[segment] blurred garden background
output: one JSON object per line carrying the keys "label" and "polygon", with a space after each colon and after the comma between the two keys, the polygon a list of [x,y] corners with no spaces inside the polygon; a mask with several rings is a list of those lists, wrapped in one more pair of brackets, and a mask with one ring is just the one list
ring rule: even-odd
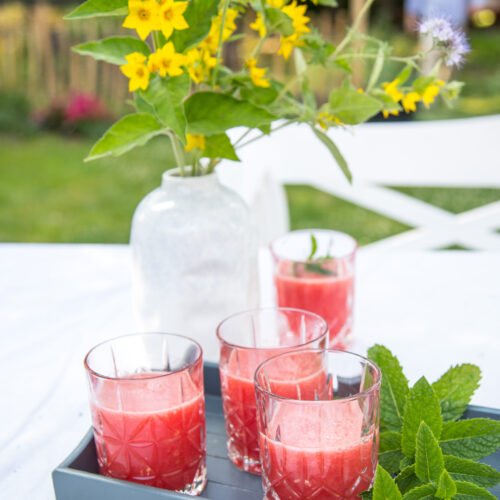
{"label": "blurred garden background", "polygon": [[[71,52],[70,47],[75,44],[124,32],[117,20],[112,18],[66,22],[62,17],[76,6],[68,1],[53,2],[0,2],[0,242],[124,243],[128,241],[131,217],[135,208],[144,195],[159,185],[161,173],[173,165],[168,141],[161,138],[120,158],[82,162],[92,144],[115,118],[127,112],[127,81],[117,68]],[[500,113],[500,2],[493,0],[470,15],[466,30],[472,47],[467,63],[452,76],[466,83],[462,97],[451,110],[440,101],[429,110],[390,118],[394,120],[427,120],[460,118]],[[408,230],[408,226],[306,186],[288,186],[287,190],[292,228],[322,227],[340,230],[352,234],[362,245]],[[377,0],[363,29],[391,41],[401,54],[419,50],[419,38],[410,30],[404,30],[403,0]],[[500,189],[426,188],[390,186],[456,214],[500,199]],[[310,6],[313,24],[334,42],[343,36],[350,19],[363,4],[362,0],[342,0],[336,10]],[[255,33],[247,28],[253,17],[239,24],[247,27],[243,37],[238,37],[224,57],[229,62],[238,60],[255,42]],[[293,63],[273,54],[277,51],[272,38],[264,48],[274,73],[285,74],[293,71]],[[334,73],[313,79],[315,92],[324,98],[339,75]],[[355,83],[362,88],[365,68],[359,66]],[[384,119],[376,117],[382,128]]]}

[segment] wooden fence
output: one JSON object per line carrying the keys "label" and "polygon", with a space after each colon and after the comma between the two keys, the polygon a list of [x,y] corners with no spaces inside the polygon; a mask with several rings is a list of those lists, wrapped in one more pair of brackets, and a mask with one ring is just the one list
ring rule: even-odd
{"label": "wooden fence", "polygon": [[[95,61],[91,58],[78,55],[71,51],[71,46],[82,42],[130,32],[120,26],[120,20],[113,18],[93,19],[78,21],[63,21],[64,9],[42,4],[27,7],[20,3],[0,5],[0,90],[14,90],[25,92],[35,108],[44,107],[55,100],[64,99],[72,93],[83,92],[99,96],[112,111],[121,112],[128,96],[127,81],[116,66]],[[324,14],[311,15],[313,24],[327,37],[335,42],[345,31],[347,13],[338,10],[334,17]],[[278,39],[269,39],[262,50],[274,74],[279,77],[293,70],[291,61],[285,62],[281,56],[276,55],[279,45]],[[248,25],[253,19],[253,13],[241,24],[246,27],[247,34],[226,56],[228,62],[237,62],[241,53],[246,53],[255,42],[255,32],[249,30]],[[329,75],[315,81],[316,88],[330,88]]]}

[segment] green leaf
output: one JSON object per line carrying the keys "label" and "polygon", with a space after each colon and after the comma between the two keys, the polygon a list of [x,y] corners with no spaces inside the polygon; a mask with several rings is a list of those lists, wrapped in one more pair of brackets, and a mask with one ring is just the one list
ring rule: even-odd
{"label": "green leaf", "polygon": [[242,88],[240,91],[240,95],[242,100],[247,100],[257,105],[262,106],[268,105],[276,99],[279,93],[275,88],[271,87],[265,88],[252,86],[252,88]]}
{"label": "green leaf", "polygon": [[[314,115],[317,109],[317,105],[316,100],[314,93],[311,89],[309,84],[309,80],[307,77],[303,77],[301,85],[301,90],[303,102],[306,107],[310,109],[313,115]],[[296,53],[301,52],[297,50]]]}
{"label": "green leaf", "polygon": [[414,456],[416,445],[416,437],[422,420],[426,423],[436,438],[441,437],[442,420],[439,402],[432,388],[426,379],[422,377],[417,382],[408,394],[406,402],[403,421],[402,442],[402,449],[406,456],[410,458]]}
{"label": "green leaf", "polygon": [[389,473],[379,465],[377,467],[374,485],[373,490],[373,500],[398,500],[402,498],[401,492],[399,490],[395,482],[391,477]]}
{"label": "green leaf", "polygon": [[400,105],[395,101],[387,94],[379,89],[373,89],[372,94],[375,98],[381,102],[383,110],[390,111],[401,111],[402,109]]}
{"label": "green leaf", "polygon": [[475,391],[479,386],[481,378],[481,371],[477,366],[470,364],[464,364],[452,367],[437,381],[431,384],[440,402],[443,419],[444,421],[453,420],[460,418],[466,409]]}
{"label": "green leaf", "polygon": [[374,87],[378,80],[382,71],[385,59],[385,54],[384,47],[380,46],[372,69],[368,83],[366,88],[368,92],[370,90]]}
{"label": "green leaf", "polygon": [[415,471],[415,466],[414,464],[404,468],[395,478],[396,483],[401,492],[404,494],[414,488],[423,485],[422,481],[416,476]]}
{"label": "green leaf", "polygon": [[334,61],[334,65],[340,69],[350,74],[353,74],[353,70],[346,59],[337,59]]}
{"label": "green leaf", "polygon": [[190,28],[183,30],[174,30],[170,40],[173,42],[177,52],[183,52],[189,48],[193,47],[206,38],[210,30],[213,17],[217,15],[218,11],[219,0],[205,0],[201,1],[190,1],[187,8],[184,13],[183,16]]}
{"label": "green leaf", "polygon": [[87,18],[109,16],[117,16],[126,15],[128,12],[128,0],[88,0],[63,18],[69,20]]}
{"label": "green leaf", "polygon": [[[302,39],[305,43],[301,50],[309,53],[312,57],[309,62],[309,64],[320,64],[324,66],[331,63],[329,58],[336,48],[324,39],[321,34],[313,25],[311,28],[311,32],[303,36]],[[347,72],[353,72],[351,70]]]}
{"label": "green leaf", "polygon": [[444,455],[444,461],[445,467],[455,481],[463,481],[470,482],[482,487],[489,488],[496,486],[500,481],[500,473],[486,464],[478,463],[474,462],[474,461],[450,455]]}
{"label": "green leaf", "polygon": [[286,14],[281,10],[273,7],[265,8],[265,14],[268,20],[271,27],[269,31],[276,31],[286,37],[290,36],[294,34],[295,30],[292,23],[292,19]]}
{"label": "green leaf", "polygon": [[210,135],[223,132],[233,127],[242,126],[254,128],[271,122],[277,118],[272,115],[266,110],[248,102],[238,100],[230,96],[213,92],[197,92],[187,99],[184,106],[186,116],[188,123],[188,132],[194,134],[201,134]]}
{"label": "green leaf", "polygon": [[443,455],[438,442],[429,426],[423,420],[418,430],[416,440],[415,467],[415,472],[418,478],[425,483],[438,481],[444,468],[444,464]]}
{"label": "green leaf", "polygon": [[425,485],[414,488],[405,494],[403,497],[404,500],[430,500],[435,498],[435,493],[437,489],[437,485],[430,483]]}
{"label": "green leaf", "polygon": [[314,133],[318,138],[328,149],[332,155],[345,176],[350,183],[352,183],[352,175],[349,169],[347,162],[338,148],[328,135],[318,129],[311,127]]}
{"label": "green leaf", "polygon": [[437,79],[433,76],[423,76],[418,78],[414,81],[414,82],[412,86],[414,91],[420,94],[421,94]]}
{"label": "green leaf", "polygon": [[335,0],[317,0],[317,4],[324,6],[331,7],[337,7],[338,5],[337,1]]}
{"label": "green leaf", "polygon": [[329,111],[345,124],[354,125],[364,122],[381,111],[382,107],[379,101],[368,95],[351,88],[339,88],[331,91],[329,98]]}
{"label": "green leaf", "polygon": [[155,114],[162,124],[172,129],[179,138],[183,144],[186,144],[185,134],[186,126],[186,121],[182,104],[183,100],[189,92],[190,86],[189,76],[185,71],[183,74],[175,77],[165,78],[152,78],[146,91],[138,91],[145,101],[154,108]]}
{"label": "green leaf", "polygon": [[118,156],[123,154],[137,146],[144,145],[152,138],[162,133],[164,129],[159,121],[152,115],[145,113],[138,113],[125,116],[109,128],[93,147],[85,161],[92,160],[106,156]]}
{"label": "green leaf", "polygon": [[411,65],[407,65],[397,76],[396,78],[399,79],[399,85],[403,85],[408,79],[411,75],[413,68]]}
{"label": "green leaf", "polygon": [[231,143],[229,137],[223,133],[205,137],[205,149],[202,156],[210,158],[224,158],[229,159],[235,161],[240,161]]}
{"label": "green leaf", "polygon": [[137,112],[142,113],[148,113],[155,116],[155,112],[154,107],[147,102],[142,95],[140,91],[138,91],[134,93],[134,99],[133,104],[134,104],[137,111]]}
{"label": "green leaf", "polygon": [[453,498],[457,491],[457,487],[447,471],[443,470],[440,476],[438,484],[438,488],[435,494],[436,497],[441,498],[447,500]]}
{"label": "green leaf", "polygon": [[133,37],[111,37],[106,39],[84,43],[73,47],[72,50],[82,55],[88,55],[97,60],[101,60],[113,64],[120,65],[128,63],[125,56],[134,52],[138,52],[146,56],[150,54],[149,46],[141,40]]}
{"label": "green leaf", "polygon": [[381,432],[379,439],[379,452],[378,459],[380,464],[390,473],[397,473],[400,469],[400,461],[404,456],[401,449],[401,435],[399,432],[391,431]]}
{"label": "green leaf", "polygon": [[484,488],[471,483],[466,482],[456,481],[455,483],[457,490],[457,494],[452,498],[455,500],[477,500],[483,498],[494,500],[497,498],[494,496]]}
{"label": "green leaf", "polygon": [[478,418],[445,423],[442,432],[440,439],[440,445],[444,454],[456,456],[473,460],[477,460],[493,453],[500,447],[500,421]]}
{"label": "green leaf", "polygon": [[381,395],[381,416],[380,427],[382,431],[387,430],[399,431],[402,427],[405,402],[409,391],[408,381],[404,375],[403,370],[397,358],[385,347],[381,345],[375,345],[368,350],[368,357],[376,363],[382,372]]}
{"label": "green leaf", "polygon": [[311,233],[310,238],[311,236],[311,250],[310,254],[307,259],[308,260],[313,260],[315,254],[316,254],[318,246],[317,245],[317,241],[314,235],[314,234]]}
{"label": "green leaf", "polygon": [[373,489],[370,489],[359,494],[358,496],[363,499],[366,500],[372,500],[373,498]]}

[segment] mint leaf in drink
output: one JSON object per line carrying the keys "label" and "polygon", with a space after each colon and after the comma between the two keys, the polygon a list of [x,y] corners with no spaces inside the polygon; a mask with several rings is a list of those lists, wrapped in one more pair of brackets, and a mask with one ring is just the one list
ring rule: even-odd
{"label": "mint leaf in drink", "polygon": [[318,248],[316,237],[311,232],[310,238],[311,236],[311,251],[309,257],[306,259],[309,260],[313,260]]}
{"label": "mint leaf in drink", "polygon": [[400,462],[404,455],[401,449],[401,433],[393,431],[387,431],[380,434],[379,441],[379,452],[378,459],[381,466],[391,474],[398,472],[400,469]]}
{"label": "mint leaf in drink", "polygon": [[381,403],[380,407],[381,414],[380,427],[382,431],[400,431],[402,427],[404,407],[409,390],[408,385],[408,381],[404,375],[402,368],[397,358],[385,347],[381,345],[375,345],[368,350],[368,357],[378,365],[382,372],[381,395]]}
{"label": "mint leaf in drink", "polygon": [[474,460],[478,460],[495,452],[500,446],[500,421],[496,421],[487,419],[477,418],[452,422],[448,422],[443,425],[442,433],[440,439],[440,445],[444,454],[449,455],[454,455],[463,458]]}
{"label": "mint leaf in drink", "polygon": [[442,425],[441,411],[439,401],[432,388],[425,377],[421,377],[408,394],[406,402],[403,420],[402,440],[401,442],[403,451],[407,457],[413,458],[416,447],[416,437],[422,421],[426,423],[436,438],[440,438]]}
{"label": "mint leaf in drink", "polygon": [[437,482],[440,478],[441,474],[444,469],[444,464],[443,455],[438,442],[429,426],[423,420],[419,427],[416,438],[415,469],[416,476],[424,483],[433,482]]}
{"label": "mint leaf in drink", "polygon": [[457,487],[447,471],[443,470],[441,474],[439,479],[438,486],[435,496],[442,499],[448,500],[453,498],[457,491]]}
{"label": "mint leaf in drink", "polygon": [[467,481],[486,488],[491,488],[500,483],[500,473],[488,465],[474,462],[474,461],[449,455],[444,455],[444,461],[445,467],[455,481]]}
{"label": "mint leaf in drink", "polygon": [[431,384],[440,402],[442,413],[443,421],[456,420],[462,416],[468,405],[474,392],[479,386],[481,378],[481,371],[477,366],[470,364],[463,364],[452,367],[437,381]]}
{"label": "mint leaf in drink", "polygon": [[395,480],[398,487],[403,494],[417,487],[423,485],[422,481],[416,476],[415,471],[415,464],[413,464],[404,468],[396,477]]}
{"label": "mint leaf in drink", "polygon": [[494,496],[484,488],[468,482],[456,481],[455,483],[457,490],[457,494],[452,498],[455,500],[478,500],[483,498],[487,499],[496,500],[495,496]]}
{"label": "mint leaf in drink", "polygon": [[373,490],[373,500],[399,500],[403,498],[395,482],[387,471],[382,467],[378,464],[377,468]]}
{"label": "mint leaf in drink", "polygon": [[430,483],[425,485],[416,487],[408,492],[403,496],[403,500],[434,500],[437,488],[436,484]]}

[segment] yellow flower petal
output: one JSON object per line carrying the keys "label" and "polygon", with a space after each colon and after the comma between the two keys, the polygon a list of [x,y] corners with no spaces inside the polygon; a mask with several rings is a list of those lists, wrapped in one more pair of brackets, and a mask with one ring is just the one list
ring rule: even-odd
{"label": "yellow flower petal", "polygon": [[186,134],[187,145],[184,147],[185,151],[190,151],[196,148],[203,150],[205,149],[205,139],[204,135],[200,134]]}

